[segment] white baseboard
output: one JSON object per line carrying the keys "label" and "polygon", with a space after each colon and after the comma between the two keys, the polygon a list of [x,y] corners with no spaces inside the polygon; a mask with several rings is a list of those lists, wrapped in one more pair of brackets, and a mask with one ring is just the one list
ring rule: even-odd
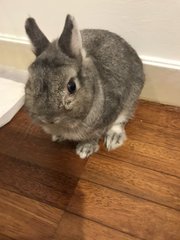
{"label": "white baseboard", "polygon": [[29,45],[29,41],[27,37],[17,37],[12,35],[4,34],[0,34],[0,41],[10,42],[12,43],[21,44],[25,44]]}
{"label": "white baseboard", "polygon": [[142,60],[145,65],[149,65],[157,67],[161,67],[165,68],[174,69],[180,70],[180,61],[171,60],[162,58],[155,57],[145,56],[140,56]]}
{"label": "white baseboard", "polygon": [[164,104],[172,105],[176,106],[180,106],[180,70],[175,69],[171,68],[166,68],[152,65],[148,65],[144,64],[144,68],[146,76],[146,82],[142,92],[141,97],[143,99],[152,101]]}
{"label": "white baseboard", "polygon": [[[144,68],[146,77],[146,82],[144,88],[142,92],[141,97],[143,99],[170,105],[180,106],[180,62],[176,61],[159,58],[157,58],[146,56],[140,56],[144,64]],[[0,65],[8,66],[13,67],[17,69],[27,69],[28,65],[33,61],[34,57],[31,51],[31,48],[26,38],[18,38],[5,35],[0,35]]]}

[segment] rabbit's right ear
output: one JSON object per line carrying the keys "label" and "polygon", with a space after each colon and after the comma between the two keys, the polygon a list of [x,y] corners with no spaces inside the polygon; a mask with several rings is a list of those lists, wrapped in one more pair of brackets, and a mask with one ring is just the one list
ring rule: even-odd
{"label": "rabbit's right ear", "polygon": [[63,51],[66,54],[70,57],[72,58],[81,59],[82,47],[82,40],[80,32],[77,25],[76,21],[74,17],[70,15],[67,15],[64,28],[62,33],[60,37],[58,42],[59,46]]}
{"label": "rabbit's right ear", "polygon": [[40,55],[48,46],[50,42],[49,41],[46,37],[42,32],[36,23],[36,21],[32,18],[28,18],[25,23],[25,29],[28,36],[33,46],[33,51],[36,56]]}

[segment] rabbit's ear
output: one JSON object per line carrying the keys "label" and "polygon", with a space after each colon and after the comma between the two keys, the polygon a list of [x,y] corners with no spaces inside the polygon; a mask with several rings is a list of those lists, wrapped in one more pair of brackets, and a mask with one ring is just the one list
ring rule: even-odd
{"label": "rabbit's ear", "polygon": [[33,18],[28,18],[25,23],[25,29],[28,36],[33,46],[33,51],[36,56],[40,55],[48,46],[50,42],[49,41],[39,28],[36,22]]}
{"label": "rabbit's ear", "polygon": [[59,39],[59,45],[63,52],[72,58],[77,58],[81,57],[82,43],[81,35],[76,22],[75,18],[70,15],[67,15],[64,28],[62,33]]}

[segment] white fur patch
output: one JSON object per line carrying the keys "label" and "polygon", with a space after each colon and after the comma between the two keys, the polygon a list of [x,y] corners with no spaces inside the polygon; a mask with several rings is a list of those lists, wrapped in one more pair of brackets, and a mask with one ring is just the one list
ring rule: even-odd
{"label": "white fur patch", "polygon": [[62,142],[64,139],[62,137],[54,135],[52,135],[52,141],[55,142]]}
{"label": "white fur patch", "polygon": [[119,123],[119,124],[122,123],[126,122],[127,118],[127,115],[125,111],[122,111],[119,115],[117,119],[116,120],[113,125],[115,124],[115,125]]}
{"label": "white fur patch", "polygon": [[89,142],[90,143],[79,143],[76,147],[76,152],[82,160],[83,159],[84,159],[88,157],[93,154],[93,153],[98,151],[99,147],[98,142],[97,144],[93,144]]}
{"label": "white fur patch", "polygon": [[123,129],[121,125],[122,124],[116,124],[112,126],[111,130],[114,132],[118,133],[122,133]]}
{"label": "white fur patch", "polygon": [[105,142],[105,145],[108,150],[109,151],[117,148],[123,145],[124,141],[127,139],[126,134],[124,129],[120,132],[114,132],[113,130],[109,130],[107,134],[106,135],[104,142]]}
{"label": "white fur patch", "polygon": [[80,84],[77,77],[76,79],[75,77],[74,83],[75,81],[76,86],[76,90],[79,90],[80,86]]}
{"label": "white fur patch", "polygon": [[104,138],[105,145],[109,152],[109,150],[111,150],[115,149],[123,145],[124,141],[127,139],[126,134],[123,123],[126,122],[127,117],[126,116],[125,112],[122,112],[118,117],[106,134],[105,139]]}
{"label": "white fur patch", "polygon": [[75,56],[78,56],[82,48],[82,40],[80,32],[78,28],[77,22],[76,22],[75,18],[71,16],[71,21],[72,21],[74,26],[72,30],[71,48],[72,51]]}
{"label": "white fur patch", "polygon": [[55,142],[59,139],[58,138],[56,135],[52,135],[52,141]]}
{"label": "white fur patch", "polygon": [[42,126],[43,130],[47,133],[50,134],[51,132],[51,131],[48,127],[44,126]]}
{"label": "white fur patch", "polygon": [[87,54],[86,53],[85,49],[82,48],[81,51],[81,55],[83,59],[85,59]]}

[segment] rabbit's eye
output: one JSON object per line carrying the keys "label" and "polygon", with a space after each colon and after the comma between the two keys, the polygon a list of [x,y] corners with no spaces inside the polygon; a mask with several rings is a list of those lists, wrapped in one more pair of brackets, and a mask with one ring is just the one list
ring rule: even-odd
{"label": "rabbit's eye", "polygon": [[73,78],[71,78],[68,83],[67,86],[67,88],[70,94],[73,94],[76,90],[76,85]]}

